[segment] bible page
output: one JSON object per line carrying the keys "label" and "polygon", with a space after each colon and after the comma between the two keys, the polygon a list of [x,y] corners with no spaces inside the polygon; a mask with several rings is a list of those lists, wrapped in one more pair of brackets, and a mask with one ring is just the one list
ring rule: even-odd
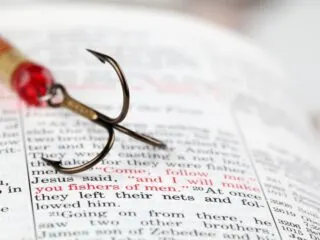
{"label": "bible page", "polygon": [[131,94],[131,103],[128,115],[122,124],[136,131],[147,134],[166,142],[167,149],[157,149],[117,132],[113,148],[103,161],[88,171],[73,175],[61,174],[43,161],[42,157],[59,160],[67,167],[82,164],[96,155],[109,137],[106,130],[62,108],[34,108],[26,106],[9,90],[1,85],[0,122],[0,239],[101,239],[116,240],[249,239],[268,240],[307,239],[320,240],[319,151],[306,120],[285,93],[286,77],[267,55],[249,41],[217,26],[187,16],[136,8],[79,4],[75,7],[66,5],[39,6],[22,9],[5,7],[0,10],[0,33],[29,57],[49,68],[58,82],[66,86],[70,95],[110,116],[115,116],[121,107],[121,87],[113,72],[84,50],[88,48],[110,55],[118,61],[127,78]]}

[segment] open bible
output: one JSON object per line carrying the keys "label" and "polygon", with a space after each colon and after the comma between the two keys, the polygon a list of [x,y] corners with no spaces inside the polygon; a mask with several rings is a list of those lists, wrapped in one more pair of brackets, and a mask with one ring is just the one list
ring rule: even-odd
{"label": "open bible", "polygon": [[121,105],[120,85],[109,70],[86,53],[85,48],[91,48],[114,57],[120,64],[127,77],[132,96],[130,111],[123,125],[163,140],[169,146],[165,150],[152,147],[117,132],[114,147],[104,160],[89,171],[73,175],[59,174],[41,158],[59,159],[66,166],[78,165],[93,157],[100,150],[108,136],[107,132],[67,110],[46,108],[32,108],[24,105],[13,93],[1,86],[0,98],[0,239],[90,239],[135,240],[225,239],[258,240],[320,239],[320,178],[319,145],[307,120],[295,99],[286,94],[286,76],[267,55],[246,40],[217,26],[179,14],[127,7],[84,5],[58,5],[23,8],[0,7],[0,32],[31,58],[51,69],[57,80],[68,87],[70,94],[110,115],[118,113]]}

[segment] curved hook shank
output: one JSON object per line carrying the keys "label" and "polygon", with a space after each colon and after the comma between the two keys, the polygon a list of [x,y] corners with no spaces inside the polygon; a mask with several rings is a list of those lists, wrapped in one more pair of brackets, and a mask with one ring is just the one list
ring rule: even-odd
{"label": "curved hook shank", "polygon": [[108,153],[111,149],[113,145],[115,138],[114,130],[113,129],[111,125],[109,125],[104,127],[108,130],[109,136],[108,140],[105,146],[101,152],[94,158],[86,163],[82,165],[74,167],[64,167],[62,161],[58,161],[49,159],[42,157],[42,159],[48,163],[58,171],[64,173],[73,174],[85,171],[93,167],[101,161]]}
{"label": "curved hook shank", "polygon": [[128,85],[125,76],[118,63],[111,57],[107,55],[88,49],[86,50],[96,57],[103,63],[108,62],[113,68],[116,72],[119,79],[122,87],[123,97],[123,102],[122,109],[119,115],[115,118],[111,118],[107,116],[105,116],[106,122],[114,124],[119,123],[124,120],[127,114],[129,109],[130,99],[130,94]]}

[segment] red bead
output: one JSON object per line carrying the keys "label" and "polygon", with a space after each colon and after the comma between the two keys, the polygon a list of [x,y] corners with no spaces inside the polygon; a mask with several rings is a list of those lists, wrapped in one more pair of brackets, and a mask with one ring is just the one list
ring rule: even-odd
{"label": "red bead", "polygon": [[46,95],[49,87],[54,81],[54,79],[50,71],[43,67],[30,62],[26,62],[19,65],[13,74],[11,83],[13,88],[23,100],[24,100],[30,105],[41,106],[44,104],[39,99],[39,97]]}

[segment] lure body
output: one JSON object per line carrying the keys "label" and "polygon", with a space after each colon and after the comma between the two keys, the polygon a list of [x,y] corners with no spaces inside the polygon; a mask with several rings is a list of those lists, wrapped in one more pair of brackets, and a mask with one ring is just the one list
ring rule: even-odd
{"label": "lure body", "polygon": [[49,70],[42,66],[37,64],[32,61],[28,59],[15,48],[4,39],[0,35],[0,81],[12,89],[26,102],[30,105],[40,106],[44,103],[39,99],[44,96],[48,93],[49,87],[53,84],[54,80],[52,75]]}

